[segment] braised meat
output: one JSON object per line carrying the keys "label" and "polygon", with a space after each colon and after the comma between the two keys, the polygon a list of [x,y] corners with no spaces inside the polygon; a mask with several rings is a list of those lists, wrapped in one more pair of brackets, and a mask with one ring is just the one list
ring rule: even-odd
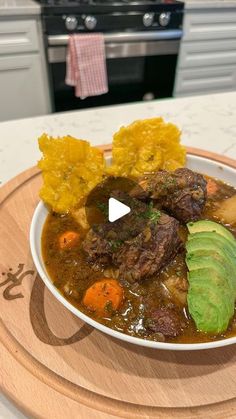
{"label": "braised meat", "polygon": [[112,259],[112,250],[113,252],[111,240],[108,239],[104,236],[106,235],[105,224],[103,227],[104,233],[103,235],[97,234],[94,230],[90,229],[85,239],[82,244],[82,246],[87,256],[87,261],[92,264],[94,268],[102,268],[108,266]]}
{"label": "braised meat", "polygon": [[135,238],[124,243],[113,256],[113,261],[119,268],[121,278],[124,278],[130,282],[134,282],[141,279],[146,278],[160,271],[163,267],[167,265],[177,252],[181,244],[181,241],[178,234],[178,229],[179,225],[178,221],[164,213],[161,213],[158,223],[151,223]]}
{"label": "braised meat", "polygon": [[151,174],[146,175],[140,179],[139,184],[143,190],[140,194],[140,188],[135,188],[132,192],[132,196],[141,199],[145,199],[150,198],[156,201],[156,204],[169,212],[180,221],[185,223],[189,221],[198,220],[205,205],[207,195],[206,192],[206,181],[202,175],[194,172],[186,168],[180,168],[173,172],[161,171]]}
{"label": "braised meat", "polygon": [[163,306],[154,310],[149,317],[146,322],[147,331],[148,330],[155,333],[160,333],[167,337],[174,337],[178,336],[186,325],[181,317],[175,309]]}
{"label": "braised meat", "polygon": [[99,226],[99,234],[95,231],[89,231],[86,238],[83,243],[83,248],[87,255],[88,261],[92,263],[94,267],[104,267],[111,263],[119,269],[120,277],[130,282],[134,282],[150,276],[159,271],[170,262],[177,252],[181,244],[178,232],[179,222],[166,214],[158,212],[159,218],[154,221],[150,220],[147,222],[143,231],[135,236],[135,229],[131,224],[129,230],[129,237],[127,238],[122,235],[121,222],[117,230],[115,224],[111,229],[111,224],[107,223]]}
{"label": "braised meat", "polygon": [[112,256],[125,241],[131,240],[139,234],[145,227],[147,222],[145,216],[148,212],[148,207],[145,203],[130,197],[127,193],[119,191],[113,191],[111,196],[131,207],[131,213],[112,223],[108,222],[101,224],[93,225],[93,227],[87,234],[82,246],[87,255],[87,260],[95,267],[105,267],[110,263],[112,263]]}

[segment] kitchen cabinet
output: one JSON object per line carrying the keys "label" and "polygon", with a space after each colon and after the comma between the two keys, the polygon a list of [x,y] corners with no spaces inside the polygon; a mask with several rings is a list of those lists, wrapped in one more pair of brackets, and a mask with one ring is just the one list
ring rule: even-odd
{"label": "kitchen cabinet", "polygon": [[40,59],[39,54],[21,54],[18,56],[0,56],[0,83],[1,101],[0,110],[1,120],[22,117],[26,117],[44,113],[48,113],[48,110],[44,92],[44,83],[40,69]]}
{"label": "kitchen cabinet", "polygon": [[196,94],[202,94],[236,90],[236,4],[235,7],[211,9],[186,9],[185,14],[183,32],[184,34],[181,43],[177,66],[174,93],[174,97]]}
{"label": "kitchen cabinet", "polygon": [[43,43],[41,23],[39,16],[30,18],[17,16],[17,17],[1,18],[0,23],[0,90],[1,94],[0,109],[0,121],[46,114],[51,111],[51,106],[49,90],[49,84]]}

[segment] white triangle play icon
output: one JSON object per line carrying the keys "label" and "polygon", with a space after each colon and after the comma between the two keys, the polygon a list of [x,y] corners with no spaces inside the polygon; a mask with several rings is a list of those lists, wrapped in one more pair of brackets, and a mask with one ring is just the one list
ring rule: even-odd
{"label": "white triangle play icon", "polygon": [[121,218],[127,214],[131,211],[130,207],[126,205],[114,198],[109,198],[108,213],[108,218],[110,222],[113,222]]}

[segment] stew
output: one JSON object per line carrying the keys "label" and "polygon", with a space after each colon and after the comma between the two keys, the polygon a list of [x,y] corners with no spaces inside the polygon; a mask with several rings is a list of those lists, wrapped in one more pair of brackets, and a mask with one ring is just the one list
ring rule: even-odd
{"label": "stew", "polygon": [[[133,198],[142,205],[139,210],[143,215],[140,221],[149,216],[149,224],[142,233],[129,239],[123,235],[126,224],[114,236],[107,230],[106,223],[100,225],[100,233],[95,239],[95,232],[79,222],[72,214],[59,214],[51,212],[48,216],[42,233],[42,249],[45,266],[53,282],[67,300],[80,310],[97,321],[117,331],[139,338],[176,343],[195,343],[222,339],[236,335],[236,313],[232,318],[226,331],[220,334],[211,334],[199,331],[189,312],[187,301],[188,284],[185,243],[188,235],[186,223],[190,219],[201,219],[221,222],[236,236],[236,220],[229,223],[218,216],[221,203],[232,197],[236,197],[236,189],[216,179],[202,176],[190,171],[186,173],[197,186],[195,190],[194,218],[191,212],[188,197],[184,196],[184,205],[179,206],[179,197],[174,202],[172,194],[163,192],[164,188],[177,188],[184,178],[186,169],[182,169],[181,176],[177,172],[175,178],[166,178],[160,171],[156,178],[149,179],[145,177],[139,181],[146,192],[146,197],[139,197],[134,190]],[[96,211],[94,215],[94,225],[97,221]],[[156,186],[160,184],[164,185],[161,189]],[[152,260],[152,251],[156,258]],[[134,225],[132,231],[136,230]]]}

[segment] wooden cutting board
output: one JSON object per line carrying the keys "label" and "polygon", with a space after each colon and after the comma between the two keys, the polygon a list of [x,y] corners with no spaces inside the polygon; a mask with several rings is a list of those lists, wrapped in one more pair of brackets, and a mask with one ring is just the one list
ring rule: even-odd
{"label": "wooden cutting board", "polygon": [[[132,418],[220,418],[236,418],[236,356],[235,345],[208,351],[188,352],[161,351],[137,346],[113,339],[85,324],[62,306],[49,292],[37,274],[31,258],[29,244],[29,227],[34,210],[39,200],[38,193],[41,182],[41,175],[35,167],[21,174],[2,187],[0,194],[1,243],[0,250],[0,374],[2,391],[27,414],[34,417],[71,419],[76,418],[111,418],[115,417]],[[236,161],[204,151],[189,148],[188,153],[210,158],[220,163],[236,168]],[[103,148],[109,154],[110,146]]]}

